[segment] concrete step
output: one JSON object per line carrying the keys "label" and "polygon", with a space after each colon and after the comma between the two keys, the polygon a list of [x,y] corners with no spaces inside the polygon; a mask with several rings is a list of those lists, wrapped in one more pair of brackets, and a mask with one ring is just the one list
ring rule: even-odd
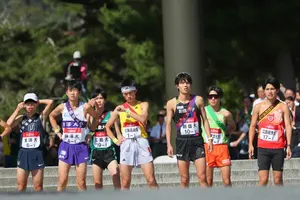
{"label": "concrete step", "polygon": [[[232,186],[235,187],[241,188],[246,187],[253,187],[257,186],[258,181],[255,179],[246,179],[244,180],[236,181],[232,181]],[[177,182],[158,182],[160,188],[179,188],[181,183]],[[300,184],[300,179],[296,178],[291,178],[287,179],[284,179],[284,185],[287,186],[295,186]],[[0,192],[12,192],[16,191],[16,185],[15,187],[11,186],[2,186],[4,187],[0,187]],[[131,189],[138,189],[147,188],[147,185],[143,183],[136,183],[131,185]],[[44,187],[44,191],[56,191],[57,185],[53,184],[55,185],[45,185]],[[77,187],[76,184],[72,183],[73,184],[68,184],[67,191],[77,191]],[[200,187],[198,182],[196,181],[192,181],[191,180],[190,185],[191,188],[195,188]],[[223,185],[222,181],[215,181],[214,183],[214,187],[223,187]],[[93,184],[88,184],[88,191],[91,191],[95,190]],[[111,184],[106,184],[108,185],[104,185],[104,189],[113,189],[113,185]],[[27,191],[33,191],[33,190],[32,186],[28,186]],[[273,183],[269,182],[268,186],[273,186]]]}
{"label": "concrete step", "polygon": [[[253,169],[246,170],[231,170],[231,181],[254,180],[258,180],[258,174],[257,170]],[[180,177],[178,172],[157,172],[155,175],[157,182],[161,183],[168,182],[175,182],[175,183],[180,181]],[[13,187],[17,185],[17,179],[15,175],[10,177],[0,177],[0,187],[9,186]],[[285,169],[284,174],[284,179],[287,179],[300,177],[300,169]],[[139,172],[132,175],[132,184],[141,183],[146,184],[146,182],[143,173]],[[53,185],[57,184],[58,179],[57,175],[49,175],[44,177],[44,185]],[[111,177],[106,170],[103,176],[103,184],[112,184]],[[221,181],[221,172],[217,168],[214,172],[214,181]],[[190,180],[197,182],[198,180],[196,172],[190,172]],[[74,174],[69,176],[69,184],[76,184],[76,177]],[[93,174],[88,174],[86,180],[88,184],[93,184]],[[28,185],[32,187],[32,178],[30,177],[28,181]],[[272,176],[269,177],[272,179]]]}
{"label": "concrete step", "polygon": [[[236,160],[232,161],[232,170],[245,170],[249,169],[256,170],[258,169],[256,160]],[[173,173],[178,172],[177,164],[175,163],[164,163],[162,164],[155,164],[155,171],[156,173],[163,172]],[[285,164],[284,168],[287,169],[295,169],[299,168],[300,164],[300,159],[296,158],[298,159],[291,159],[285,162]],[[11,177],[16,175],[16,169],[14,168],[1,168],[0,171],[0,177]],[[45,172],[45,176],[50,176],[57,175],[58,171],[58,167],[46,167]],[[191,162],[190,169],[191,173],[196,171],[194,166]],[[72,167],[70,171],[70,175],[75,175],[75,167]],[[141,169],[137,168],[135,168],[134,170],[133,168],[133,173],[141,173]],[[88,174],[92,174],[92,170],[90,165],[88,168],[87,172]]]}

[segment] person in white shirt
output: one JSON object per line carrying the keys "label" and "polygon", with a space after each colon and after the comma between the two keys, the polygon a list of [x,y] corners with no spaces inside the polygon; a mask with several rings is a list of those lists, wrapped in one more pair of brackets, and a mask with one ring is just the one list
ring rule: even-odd
{"label": "person in white shirt", "polygon": [[[257,92],[258,98],[253,102],[252,109],[253,111],[254,106],[259,103],[265,100],[265,96],[264,91],[261,85],[259,87],[258,85]],[[251,114],[252,116],[252,113]]]}
{"label": "person in white shirt", "polygon": [[152,128],[149,139],[152,147],[152,154],[153,158],[155,158],[162,155],[167,155],[166,135],[166,129],[165,120],[165,116],[161,114],[159,114],[158,113],[157,118],[158,123]]}

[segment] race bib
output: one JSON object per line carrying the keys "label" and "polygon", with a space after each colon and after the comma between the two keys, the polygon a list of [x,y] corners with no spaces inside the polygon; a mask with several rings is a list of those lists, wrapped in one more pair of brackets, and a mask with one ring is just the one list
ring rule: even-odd
{"label": "race bib", "polygon": [[278,141],[278,130],[269,129],[265,128],[261,128],[260,133],[260,138],[261,140],[270,141]]}
{"label": "race bib", "polygon": [[199,133],[199,125],[198,121],[196,122],[195,123],[193,118],[188,118],[185,123],[181,126],[180,130],[180,134],[183,135],[195,135]]}
{"label": "race bib", "polygon": [[23,132],[22,141],[22,148],[36,148],[40,146],[40,136],[39,132]]}
{"label": "race bib", "polygon": [[126,125],[124,125],[122,133],[123,137],[128,138],[137,138],[141,136],[141,130],[140,126],[135,123],[126,123]]}
{"label": "race bib", "polygon": [[107,135],[105,132],[95,132],[93,140],[93,145],[97,148],[107,148],[111,146],[111,140]]}
{"label": "race bib", "polygon": [[83,134],[83,130],[84,128],[79,127],[76,122],[72,121],[64,121],[63,124],[63,133],[62,140],[70,144],[77,144],[85,141],[85,134]]}
{"label": "race bib", "polygon": [[213,141],[212,139],[213,144],[222,144],[223,142],[223,137],[222,130],[218,128],[210,128],[211,135],[213,139]]}

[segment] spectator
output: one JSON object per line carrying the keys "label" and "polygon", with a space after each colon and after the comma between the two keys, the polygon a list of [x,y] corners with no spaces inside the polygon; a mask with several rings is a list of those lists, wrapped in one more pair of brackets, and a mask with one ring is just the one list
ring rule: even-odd
{"label": "spectator", "polygon": [[157,121],[158,121],[157,125],[154,126],[151,131],[149,141],[150,139],[150,144],[152,144],[152,155],[154,159],[159,156],[168,154],[167,153],[166,136],[166,129],[165,120],[165,116],[161,114],[158,114],[157,117]]}
{"label": "spectator", "polygon": [[289,107],[291,111],[292,117],[292,126],[293,130],[292,131],[292,135],[291,148],[294,149],[298,144],[300,133],[300,108],[299,106],[295,106],[295,102],[293,97],[289,96],[287,96],[285,101]]}

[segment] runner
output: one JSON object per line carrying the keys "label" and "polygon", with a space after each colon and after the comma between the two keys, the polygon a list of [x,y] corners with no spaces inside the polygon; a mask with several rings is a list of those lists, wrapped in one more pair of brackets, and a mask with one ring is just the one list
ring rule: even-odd
{"label": "runner", "polygon": [[204,142],[202,137],[201,120],[202,119],[208,138],[208,151],[212,151],[212,139],[209,126],[204,108],[203,98],[199,96],[195,96],[191,95],[192,78],[187,72],[180,72],[175,79],[175,84],[179,93],[178,97],[173,98],[167,102],[166,134],[168,155],[173,158],[173,149],[171,143],[171,121],[173,117],[177,130],[176,145],[177,155],[177,162],[181,179],[180,187],[185,188],[189,186],[189,171],[190,161],[194,162],[201,187],[207,187],[206,175]]}
{"label": "runner", "polygon": [[[4,168],[5,167],[9,164],[6,162],[11,160],[6,158],[10,156],[7,156],[5,150],[7,151],[8,149],[10,152],[10,147],[7,140],[7,135],[11,132],[11,128],[5,121],[0,118],[0,160],[2,164],[1,158],[3,158],[4,163],[3,164]],[[3,152],[3,156],[2,154]]]}
{"label": "runner", "polygon": [[[108,169],[112,178],[113,184],[116,190],[121,187],[120,180],[120,173],[118,165],[117,160],[115,145],[107,135],[105,129],[105,125],[107,121],[108,121],[110,117],[112,112],[107,110],[105,107],[105,104],[107,100],[107,93],[100,89],[96,89],[92,94],[92,98],[89,102],[93,107],[97,103],[100,110],[96,112],[99,114],[99,120],[97,124],[97,128],[95,132],[91,132],[87,137],[87,144],[89,144],[91,149],[91,153],[90,158],[92,162],[92,166],[95,186],[96,189],[103,189],[103,170]],[[88,115],[88,121],[93,122],[92,118]],[[119,126],[118,125],[116,120],[115,127]]]}
{"label": "runner", "polygon": [[272,165],[273,171],[273,180],[275,185],[283,185],[283,180],[282,175],[284,162],[284,158],[285,154],[284,150],[286,147],[286,157],[288,160],[291,156],[291,130],[290,111],[288,107],[285,103],[281,102],[276,98],[280,88],[280,84],[278,80],[274,78],[267,78],[263,87],[266,97],[266,99],[262,102],[257,104],[254,108],[250,127],[249,136],[249,159],[254,155],[254,151],[253,142],[255,132],[255,128],[258,122],[258,158],[257,158],[259,174],[259,186],[266,186],[268,183],[270,165]]}
{"label": "runner", "polygon": [[214,148],[213,148],[212,152],[208,152],[207,138],[207,134],[203,130],[203,136],[205,143],[206,158],[207,166],[206,173],[208,186],[212,187],[213,183],[213,178],[214,168],[220,168],[223,182],[224,186],[231,186],[231,177],[230,179],[231,171],[231,161],[228,146],[228,139],[226,135],[231,133],[235,130],[236,126],[231,113],[227,110],[221,106],[221,99],[223,96],[223,92],[221,88],[216,86],[210,86],[207,92],[208,100],[209,105],[205,107],[206,115],[209,123],[211,135],[212,135]]}
{"label": "runner", "polygon": [[[47,99],[42,100],[38,100],[37,94],[31,93],[27,93],[24,97],[23,102],[19,103],[17,107],[13,113],[8,120],[7,123],[9,125],[13,128],[17,126],[21,126],[20,131],[20,147],[17,160],[17,173],[18,191],[25,191],[27,187],[28,177],[31,171],[33,181],[34,191],[42,191],[43,187],[44,167],[45,167],[43,151],[43,140],[45,136],[45,132],[42,121],[47,118],[53,105],[53,100]],[[43,111],[39,115],[36,110],[39,104],[45,104],[46,106]],[[24,107],[27,113],[23,115],[19,115],[19,113]]]}
{"label": "runner", "polygon": [[[151,154],[151,150],[147,139],[148,135],[146,131],[146,124],[148,116],[148,102],[143,102],[136,100],[136,95],[137,91],[135,81],[130,79],[125,79],[120,83],[121,91],[126,102],[116,107],[109,120],[106,125],[107,135],[111,138],[113,142],[121,147],[120,152],[120,161],[121,185],[122,189],[130,189],[132,171],[133,167],[138,167],[139,165],[142,169],[147,182],[149,188],[157,188],[158,186],[154,175],[154,171],[153,158]],[[115,122],[118,118],[119,116],[121,127],[122,135],[118,135],[118,139],[112,134],[111,128]]]}
{"label": "runner", "polygon": [[[95,111],[89,104],[85,103],[79,102],[79,96],[81,93],[81,86],[79,82],[69,82],[66,88],[66,93],[68,97],[68,101],[57,106],[51,113],[49,117],[50,118],[50,122],[56,135],[62,140],[59,147],[58,153],[59,157],[58,172],[58,178],[59,178],[57,191],[64,191],[66,188],[68,180],[68,176],[71,165],[76,165],[76,172],[77,186],[80,191],[86,190],[86,180],[87,162],[89,159],[89,155],[88,148],[85,142],[86,133],[88,132],[87,125],[87,121],[85,117],[88,113],[97,121],[99,115]],[[62,135],[60,129],[55,118],[62,113]],[[92,131],[97,127],[91,127]],[[94,105],[97,107],[97,104]]]}

